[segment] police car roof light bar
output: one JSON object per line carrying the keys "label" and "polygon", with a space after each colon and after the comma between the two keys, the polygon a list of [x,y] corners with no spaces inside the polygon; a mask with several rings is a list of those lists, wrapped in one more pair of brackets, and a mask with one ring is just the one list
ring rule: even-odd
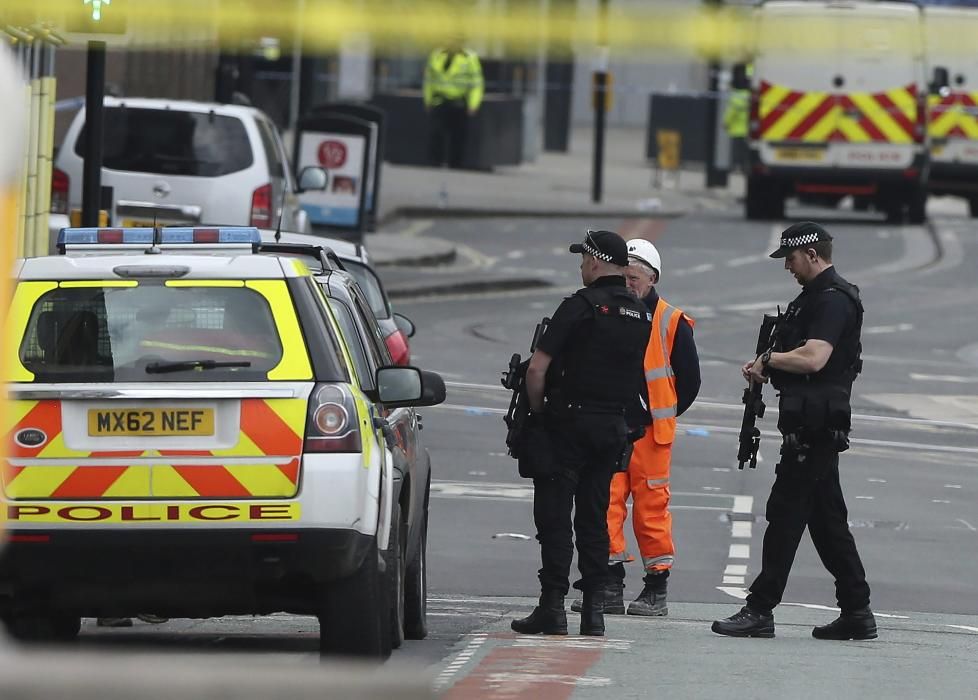
{"label": "police car roof light bar", "polygon": [[256,247],[262,240],[256,227],[172,227],[156,229],[146,227],[128,228],[106,228],[89,227],[85,228],[63,228],[59,233],[57,244],[58,249],[63,252],[66,246],[79,245],[89,246],[98,245],[156,245],[179,244],[236,245],[249,244]]}

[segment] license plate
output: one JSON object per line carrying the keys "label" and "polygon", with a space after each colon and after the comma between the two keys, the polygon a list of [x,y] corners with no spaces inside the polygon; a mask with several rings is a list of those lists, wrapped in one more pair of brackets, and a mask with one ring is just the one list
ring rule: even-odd
{"label": "license plate", "polygon": [[803,161],[810,162],[817,162],[823,160],[823,154],[822,150],[798,148],[780,148],[775,150],[775,157],[779,160]]}
{"label": "license plate", "polygon": [[89,409],[88,414],[88,435],[94,437],[155,436],[214,436],[214,408],[154,408],[152,409]]}

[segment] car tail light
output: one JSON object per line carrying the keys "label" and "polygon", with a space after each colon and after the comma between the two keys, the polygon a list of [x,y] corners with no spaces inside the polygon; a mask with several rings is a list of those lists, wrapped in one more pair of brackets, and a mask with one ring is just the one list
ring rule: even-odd
{"label": "car tail light", "polygon": [[349,389],[340,384],[322,384],[314,389],[310,398],[304,452],[309,453],[340,452],[360,452],[362,447],[356,403]]}
{"label": "car tail light", "polygon": [[266,184],[256,189],[253,193],[250,218],[250,226],[261,227],[269,228],[272,224],[272,188],[271,184]]}
{"label": "car tail light", "polygon": [[68,203],[70,179],[68,175],[63,171],[59,169],[54,169],[52,173],[51,201],[50,208],[51,213],[68,215]]}
{"label": "car tail light", "polygon": [[926,94],[918,94],[916,102],[917,110],[913,133],[914,143],[924,143],[926,134],[927,124],[927,113],[928,107]]}
{"label": "car tail light", "polygon": [[404,333],[398,329],[393,332],[384,339],[394,364],[405,366],[410,364],[410,352],[408,340]]}
{"label": "car tail light", "polygon": [[749,104],[749,127],[748,136],[750,140],[758,140],[760,136],[759,98],[759,94],[752,90],[750,95]]}

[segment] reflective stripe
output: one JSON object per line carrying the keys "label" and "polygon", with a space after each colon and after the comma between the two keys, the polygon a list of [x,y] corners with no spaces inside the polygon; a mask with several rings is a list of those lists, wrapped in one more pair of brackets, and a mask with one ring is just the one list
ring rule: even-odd
{"label": "reflective stripe", "polygon": [[678,409],[677,404],[670,407],[653,409],[652,414],[653,419],[659,420],[677,417]]}
{"label": "reflective stripe", "polygon": [[652,381],[658,379],[662,379],[674,377],[674,372],[671,366],[667,366],[663,367],[653,368],[646,371],[646,381]]}
{"label": "reflective stripe", "polygon": [[647,485],[651,488],[655,488],[668,485],[670,480],[667,476],[666,478],[656,479],[647,479],[646,481]]}
{"label": "reflective stripe", "polygon": [[670,568],[673,566],[675,558],[672,554],[653,557],[643,557],[643,566],[647,571],[656,567],[663,568]]}
{"label": "reflective stripe", "polygon": [[669,360],[668,352],[669,348],[668,343],[668,332],[672,316],[676,309],[663,301],[664,305],[663,311],[660,317],[660,335],[662,342],[661,348],[663,349],[664,357],[667,363]]}
{"label": "reflective stripe", "polygon": [[627,552],[622,552],[620,553],[613,553],[609,555],[609,565],[612,565],[620,563],[626,563],[634,560],[634,557],[630,556]]}

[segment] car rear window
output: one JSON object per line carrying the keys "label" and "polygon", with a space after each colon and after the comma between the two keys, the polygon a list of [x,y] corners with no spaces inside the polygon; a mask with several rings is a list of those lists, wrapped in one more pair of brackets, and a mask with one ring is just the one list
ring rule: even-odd
{"label": "car rear window", "polygon": [[243,286],[168,286],[159,283],[125,287],[109,286],[61,287],[40,296],[32,309],[20,348],[20,359],[25,368],[34,373],[36,382],[268,381],[268,373],[282,361],[283,348],[270,305],[262,294]]}
{"label": "car rear window", "polygon": [[[136,172],[183,176],[215,177],[243,170],[251,166],[254,158],[245,126],[239,118],[211,113],[124,107],[107,107],[105,113],[103,166],[109,169]],[[83,127],[75,143],[75,153],[80,157],[84,157],[85,128]]]}

